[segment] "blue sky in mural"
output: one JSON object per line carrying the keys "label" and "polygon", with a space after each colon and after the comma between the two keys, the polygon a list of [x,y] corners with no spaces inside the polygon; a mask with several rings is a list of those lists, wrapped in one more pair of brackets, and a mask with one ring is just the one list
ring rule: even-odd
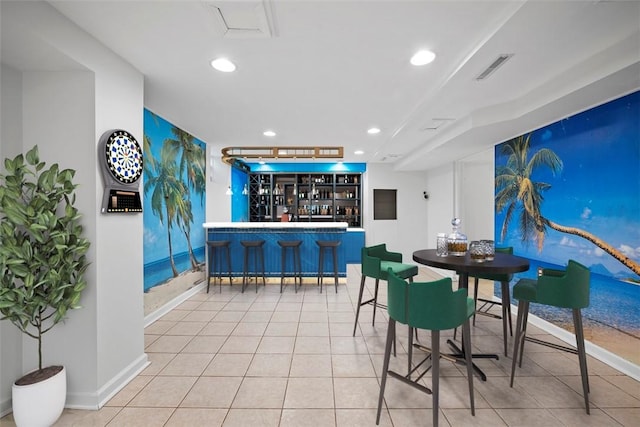
{"label": "blue sky in mural", "polygon": [[[143,197],[144,221],[144,257],[145,271],[148,264],[167,259],[169,255],[168,250],[166,225],[161,223],[159,219],[153,212],[151,208],[150,192]],[[144,109],[144,133],[151,141],[151,153],[154,158],[159,159],[162,146],[166,138],[175,138],[171,130],[175,126],[146,109]],[[204,245],[204,230],[202,226],[205,214],[204,198],[192,195],[192,212],[194,221],[191,225],[191,240],[194,251],[198,249],[197,257],[200,262],[204,262],[202,249]],[[175,224],[171,232],[173,253],[177,258],[182,259],[180,255],[186,253],[188,249],[185,236]],[[194,138],[194,142],[200,144],[204,149],[205,145],[202,141]],[[149,287],[145,276],[145,290]],[[180,263],[186,265],[190,268],[190,263]],[[179,267],[180,271],[187,270]],[[168,274],[171,275],[171,269]]]}
{"label": "blue sky in mural", "polygon": [[[563,162],[563,170],[554,177],[547,168],[539,168],[532,173],[532,181],[549,183],[552,187],[545,192],[541,210],[543,216],[560,225],[580,228],[593,234],[624,253],[636,262],[640,262],[640,91],[565,119],[531,133],[530,155],[542,148],[548,148],[555,152]],[[532,259],[542,260],[564,266],[569,258],[574,259],[590,267],[592,272],[619,277],[637,277],[631,270],[590,242],[578,236],[559,232],[548,228],[543,251],[539,253],[535,244],[522,245],[518,231],[518,222],[514,215],[503,245],[511,245],[517,248],[517,253]],[[499,236],[505,213],[496,213],[496,242]],[[504,165],[507,159],[496,149],[496,165]]]}

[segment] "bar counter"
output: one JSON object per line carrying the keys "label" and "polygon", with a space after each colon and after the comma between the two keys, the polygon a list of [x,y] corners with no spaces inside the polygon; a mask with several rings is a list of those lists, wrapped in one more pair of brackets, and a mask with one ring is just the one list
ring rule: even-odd
{"label": "bar counter", "polygon": [[[300,250],[302,269],[302,276],[307,277],[315,277],[318,273],[319,250],[315,240],[338,240],[342,242],[338,248],[338,277],[346,277],[346,264],[351,263],[360,263],[360,251],[365,242],[364,229],[360,228],[349,228],[347,222],[207,222],[202,225],[206,230],[206,239],[210,241],[217,240],[229,240],[231,251],[231,275],[235,277],[242,276],[243,268],[243,248],[240,243],[241,240],[265,240],[264,248],[265,264],[265,277],[280,277],[281,271],[281,249],[277,242],[279,240],[302,240]],[[325,253],[324,274],[333,272],[332,258],[329,253]],[[288,251],[285,273],[292,273],[291,251]],[[207,252],[206,260],[208,269],[208,248],[205,244]]]}

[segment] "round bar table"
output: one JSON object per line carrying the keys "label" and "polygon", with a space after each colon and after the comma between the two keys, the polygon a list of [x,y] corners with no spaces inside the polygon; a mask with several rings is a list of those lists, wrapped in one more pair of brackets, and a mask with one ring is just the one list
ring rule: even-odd
{"label": "round bar table", "polygon": [[[469,274],[476,274],[480,275],[493,274],[507,274],[527,271],[529,268],[529,261],[524,258],[508,254],[496,253],[493,261],[478,262],[472,261],[468,253],[464,256],[438,256],[435,249],[416,250],[413,254],[413,260],[421,264],[429,266],[443,269],[456,271],[459,276],[459,288],[463,288],[468,289],[468,280]],[[464,352],[451,340],[446,341],[457,352],[449,356],[464,360]],[[471,357],[480,358],[499,358],[497,354],[475,354]],[[479,375],[484,382],[486,380],[486,376],[478,367],[474,365],[474,369]]]}

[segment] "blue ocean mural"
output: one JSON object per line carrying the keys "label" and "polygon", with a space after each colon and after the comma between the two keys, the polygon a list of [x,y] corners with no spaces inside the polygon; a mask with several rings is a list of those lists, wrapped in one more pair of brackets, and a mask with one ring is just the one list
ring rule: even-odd
{"label": "blue ocean mural", "polygon": [[144,234],[144,292],[153,287],[164,283],[186,271],[196,271],[201,269],[204,262],[204,230],[202,226],[205,215],[205,189],[206,185],[205,168],[206,147],[203,142],[146,109],[144,113],[144,151],[145,165],[143,182],[144,194],[143,210]]}
{"label": "blue ocean mural", "polygon": [[[587,266],[592,273],[590,307],[584,312],[586,328],[601,325],[615,329],[623,335],[640,340],[640,251],[640,92],[636,92],[500,144],[495,148],[496,188],[495,240],[502,246],[513,246],[516,254],[531,259],[532,269],[516,277],[535,277],[537,266],[563,268],[571,258]],[[531,306],[531,312],[562,327],[572,323],[563,311]]]}

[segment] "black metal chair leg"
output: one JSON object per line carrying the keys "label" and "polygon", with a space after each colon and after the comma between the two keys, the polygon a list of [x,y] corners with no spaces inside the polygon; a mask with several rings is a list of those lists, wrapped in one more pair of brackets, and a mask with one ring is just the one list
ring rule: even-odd
{"label": "black metal chair leg", "polygon": [[372,326],[375,326],[375,320],[377,304],[378,291],[379,287],[379,279],[375,279],[375,284],[374,292],[373,307]]}
{"label": "black metal chair leg", "polygon": [[366,276],[362,275],[361,278],[360,288],[359,293],[358,301],[356,309],[356,313],[353,331],[353,336],[355,336],[356,330],[357,328],[360,311],[362,300],[365,284]]}
{"label": "black metal chair leg", "polygon": [[477,303],[478,295],[479,279],[478,277],[474,277],[474,305],[473,324],[474,328],[476,325],[476,319]]}
{"label": "black metal chair leg", "polygon": [[248,251],[245,247],[244,252],[244,259],[243,276],[242,289],[242,293],[244,293],[246,285],[247,278],[248,272],[248,266],[249,256]]}
{"label": "black metal chair leg", "polygon": [[576,345],[580,367],[586,413],[590,415],[589,398],[589,391],[588,376],[585,345],[584,342],[584,336],[580,309],[573,309],[574,326],[576,339]]}
{"label": "black metal chair leg", "polygon": [[524,303],[524,310],[523,319],[521,327],[522,327],[522,335],[520,343],[520,347],[519,366],[521,369],[523,359],[525,340],[526,342],[526,331],[528,322],[529,306],[530,302],[526,301]]}
{"label": "black metal chair leg", "polygon": [[379,425],[380,418],[382,406],[388,373],[389,363],[392,343],[396,342],[395,341],[395,327],[396,321],[389,317],[389,320],[385,350],[381,380],[380,390],[378,403],[376,421],[376,425]]}
{"label": "black metal chair leg", "polygon": [[524,318],[524,310],[525,302],[521,300],[518,305],[518,312],[516,324],[516,333],[515,337],[513,355],[511,372],[510,387],[513,387],[513,383],[514,379],[517,360],[520,348],[520,340],[525,338],[521,335],[523,334],[522,327],[522,322]]}
{"label": "black metal chair leg", "polygon": [[207,279],[207,291],[205,292],[209,293],[210,283],[211,277],[212,261],[213,257],[212,256],[212,248],[208,248],[208,260]]}
{"label": "black metal chair leg", "polygon": [[[259,249],[259,253],[261,262],[261,268],[263,287],[267,288],[266,287],[265,268],[264,254],[264,250],[262,246],[261,246],[255,250]],[[257,279],[256,281],[256,293],[257,291]]]}
{"label": "black metal chair leg", "polygon": [[432,382],[433,415],[433,426],[438,427],[439,395],[439,367],[440,351],[439,347],[440,335],[440,331],[436,330],[431,330],[431,344]]}
{"label": "black metal chair leg", "polygon": [[[510,317],[508,312],[508,308],[509,300],[505,298],[505,283],[508,289],[508,283],[504,282],[501,282],[501,288],[502,300],[501,304],[502,312],[503,337],[504,351],[504,355],[508,357],[507,338],[507,326],[510,319],[507,318]],[[507,289],[507,295],[508,291]]]}
{"label": "black metal chair leg", "polygon": [[231,260],[230,249],[228,245],[226,246],[227,260],[227,264],[229,281],[229,285],[231,288],[232,284],[231,265]]}
{"label": "black metal chair leg", "polygon": [[412,366],[413,344],[413,328],[409,326],[408,331],[408,351],[407,349],[408,355],[408,368],[407,373],[408,371],[407,378],[410,379],[411,377]]}
{"label": "black metal chair leg", "polygon": [[463,348],[465,355],[465,363],[467,367],[468,385],[469,389],[471,412],[473,417],[475,414],[475,407],[473,385],[473,368],[471,342],[470,334],[470,330],[469,319],[463,324],[462,328],[463,338]]}
{"label": "black metal chair leg", "polygon": [[332,248],[333,258],[334,278],[335,290],[337,294],[338,291],[338,278],[337,249],[334,245]]}
{"label": "black metal chair leg", "polygon": [[280,293],[282,293],[284,284],[284,275],[286,264],[286,247],[282,247],[281,250],[281,278],[280,289]]}
{"label": "black metal chair leg", "polygon": [[323,282],[324,272],[323,274],[324,266],[324,251],[322,247],[320,248],[319,261],[319,262],[318,283],[320,287],[320,293],[322,293]]}

